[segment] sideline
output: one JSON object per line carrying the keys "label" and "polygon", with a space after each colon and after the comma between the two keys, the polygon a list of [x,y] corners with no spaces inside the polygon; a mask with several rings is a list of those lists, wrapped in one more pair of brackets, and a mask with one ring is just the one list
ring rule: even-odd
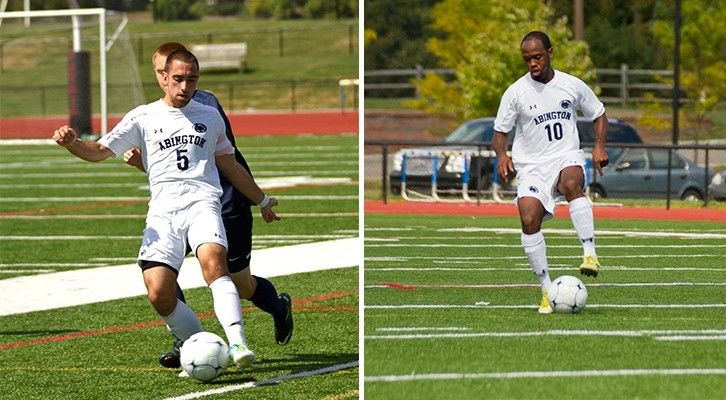
{"label": "sideline", "polygon": [[[93,268],[36,275],[0,280],[0,316],[46,310],[145,295],[146,291],[139,267],[135,263],[109,267]],[[251,268],[256,276],[271,277],[323,270],[357,266],[362,261],[362,244],[359,238],[346,238],[312,243],[255,250],[252,257]],[[179,277],[179,285],[184,289],[206,286],[198,262],[195,258],[185,258]],[[32,293],[32,301],[28,301],[28,293]]]}

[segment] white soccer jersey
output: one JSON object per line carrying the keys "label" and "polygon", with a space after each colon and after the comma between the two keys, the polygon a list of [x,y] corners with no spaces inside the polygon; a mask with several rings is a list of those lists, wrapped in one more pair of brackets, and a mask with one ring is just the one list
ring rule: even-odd
{"label": "white soccer jersey", "polygon": [[98,143],[108,148],[117,155],[135,147],[141,148],[143,163],[148,176],[151,194],[150,208],[172,209],[187,206],[191,201],[209,199],[218,199],[222,193],[214,155],[229,154],[234,153],[234,148],[226,137],[224,121],[216,109],[191,100],[187,105],[181,108],[176,108],[166,105],[162,99],[152,103],[140,106],[129,112],[113,130],[100,139]]}
{"label": "white soccer jersey", "polygon": [[577,118],[576,110],[580,110],[586,118],[594,120],[605,112],[603,104],[599,101],[591,89],[581,80],[571,75],[555,70],[554,78],[546,84],[536,81],[527,73],[508,88],[503,95],[494,124],[494,130],[501,132],[509,132],[516,126],[515,135],[512,147],[512,161],[518,171],[530,168],[534,165],[545,163],[580,148],[579,138],[576,124]]}

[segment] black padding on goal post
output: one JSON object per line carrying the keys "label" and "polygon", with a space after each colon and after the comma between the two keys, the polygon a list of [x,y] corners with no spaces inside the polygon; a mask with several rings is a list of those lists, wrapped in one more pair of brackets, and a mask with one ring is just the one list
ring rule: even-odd
{"label": "black padding on goal post", "polygon": [[92,133],[91,118],[90,66],[90,54],[87,50],[86,51],[70,52],[68,55],[68,97],[69,103],[70,125],[73,128],[80,134],[88,134]]}

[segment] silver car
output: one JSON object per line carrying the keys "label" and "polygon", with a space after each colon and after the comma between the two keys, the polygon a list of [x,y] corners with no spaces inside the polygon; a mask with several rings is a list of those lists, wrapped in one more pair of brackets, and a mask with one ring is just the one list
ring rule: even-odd
{"label": "silver car", "polygon": [[709,195],[713,198],[722,201],[726,201],[726,170],[722,170],[722,171],[714,175],[709,186]]}
{"label": "silver car", "polygon": [[[626,198],[666,198],[667,188],[668,162],[668,149],[625,148],[623,149],[611,148],[610,163],[604,170],[605,176],[601,177],[596,176],[590,186],[590,193],[593,198],[613,197]],[[699,166],[678,152],[673,151],[671,162],[672,167],[671,178],[671,197],[689,201],[699,201],[704,199],[706,184],[712,179],[713,173],[709,170]]]}

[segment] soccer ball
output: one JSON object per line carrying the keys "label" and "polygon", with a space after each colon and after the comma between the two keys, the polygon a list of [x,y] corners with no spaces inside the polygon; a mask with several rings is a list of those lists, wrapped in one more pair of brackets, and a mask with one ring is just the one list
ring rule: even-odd
{"label": "soccer ball", "polygon": [[576,313],[580,311],[585,307],[588,297],[588,293],[587,289],[581,280],[576,277],[567,275],[563,275],[554,280],[548,291],[548,299],[555,313]]}
{"label": "soccer ball", "polygon": [[211,381],[222,374],[227,367],[229,362],[228,353],[228,347],[224,340],[214,333],[208,332],[199,332],[188,338],[183,344],[180,350],[180,360],[182,368],[193,378],[200,381],[207,382]]}

